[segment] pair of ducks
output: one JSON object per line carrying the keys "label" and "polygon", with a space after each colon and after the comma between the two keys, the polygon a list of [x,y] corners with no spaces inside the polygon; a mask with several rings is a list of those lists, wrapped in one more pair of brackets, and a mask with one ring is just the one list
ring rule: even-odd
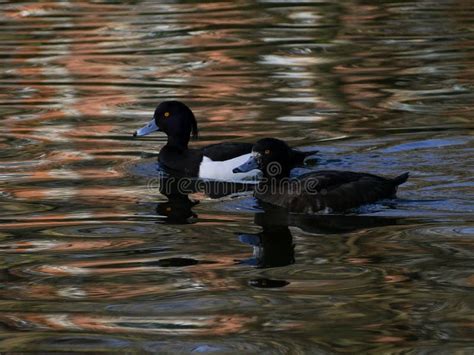
{"label": "pair of ducks", "polygon": [[188,144],[191,136],[198,137],[197,123],[192,110],[180,101],[167,101],[160,104],[156,109],[152,120],[145,126],[135,132],[134,136],[143,136],[156,131],[163,131],[168,137],[167,144],[160,150],[158,159],[168,172],[174,175],[226,181],[240,181],[247,178],[254,178],[260,170],[263,175],[254,192],[255,197],[261,201],[285,208],[290,212],[299,213],[316,213],[322,211],[340,212],[382,199],[394,197],[398,186],[408,180],[408,172],[393,178],[386,178],[370,174],[346,171],[325,170],[306,173],[290,179],[290,169],[303,163],[306,156],[310,154],[290,148],[285,142],[274,138],[264,138],[254,144],[246,143],[218,143],[199,149],[189,149]]}

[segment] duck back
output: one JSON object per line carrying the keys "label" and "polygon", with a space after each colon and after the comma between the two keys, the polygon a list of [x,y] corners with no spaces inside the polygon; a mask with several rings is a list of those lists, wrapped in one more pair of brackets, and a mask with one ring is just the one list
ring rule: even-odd
{"label": "duck back", "polygon": [[227,142],[223,143],[218,143],[207,146],[202,149],[203,155],[213,161],[224,161],[232,159],[250,153],[252,149],[253,144],[249,143]]}

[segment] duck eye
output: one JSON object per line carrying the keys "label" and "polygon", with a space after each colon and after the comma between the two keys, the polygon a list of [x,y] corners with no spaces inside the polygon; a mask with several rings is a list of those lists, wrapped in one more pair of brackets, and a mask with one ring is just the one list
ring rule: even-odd
{"label": "duck eye", "polygon": [[268,149],[264,151],[265,156],[266,155],[270,154],[270,149],[269,151]]}
{"label": "duck eye", "polygon": [[169,112],[165,112],[164,115],[165,118],[167,118],[171,115],[170,114]]}

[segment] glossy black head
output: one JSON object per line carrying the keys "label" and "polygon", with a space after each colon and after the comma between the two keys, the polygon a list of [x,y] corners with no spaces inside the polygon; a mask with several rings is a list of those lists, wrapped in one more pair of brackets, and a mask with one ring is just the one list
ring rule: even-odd
{"label": "glossy black head", "polygon": [[178,101],[165,101],[158,105],[154,113],[153,120],[148,123],[147,125],[135,132],[134,136],[143,136],[155,131],[162,131],[168,135],[168,145],[175,145],[182,148],[186,148],[191,135],[196,138],[198,134],[197,122],[193,113],[190,108],[183,103]]}
{"label": "glossy black head", "polygon": [[190,108],[183,103],[178,101],[166,101],[157,106],[153,117],[157,126],[158,126],[160,130],[164,132],[169,136],[185,136],[189,138],[192,132],[193,137],[197,137],[198,134],[197,123],[194,115]]}
{"label": "glossy black head", "polygon": [[247,162],[234,170],[234,173],[250,171],[252,169],[257,168],[263,172],[264,176],[268,178],[273,177],[283,177],[288,176],[291,169],[291,148],[283,141],[273,138],[265,138],[258,141],[252,148],[252,155]]}

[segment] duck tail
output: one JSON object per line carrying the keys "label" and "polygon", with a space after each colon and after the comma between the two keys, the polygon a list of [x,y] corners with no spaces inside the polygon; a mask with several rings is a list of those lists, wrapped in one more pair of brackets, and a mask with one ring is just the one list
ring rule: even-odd
{"label": "duck tail", "polygon": [[310,151],[306,151],[302,152],[305,158],[309,156],[313,155],[319,152],[318,150],[314,150]]}
{"label": "duck tail", "polygon": [[292,152],[293,158],[297,164],[303,164],[304,161],[306,157],[310,156],[316,153],[318,151],[301,151],[293,149],[292,148]]}
{"label": "duck tail", "polygon": [[393,183],[397,186],[402,184],[406,182],[409,177],[409,172],[406,172],[398,176],[393,179]]}

